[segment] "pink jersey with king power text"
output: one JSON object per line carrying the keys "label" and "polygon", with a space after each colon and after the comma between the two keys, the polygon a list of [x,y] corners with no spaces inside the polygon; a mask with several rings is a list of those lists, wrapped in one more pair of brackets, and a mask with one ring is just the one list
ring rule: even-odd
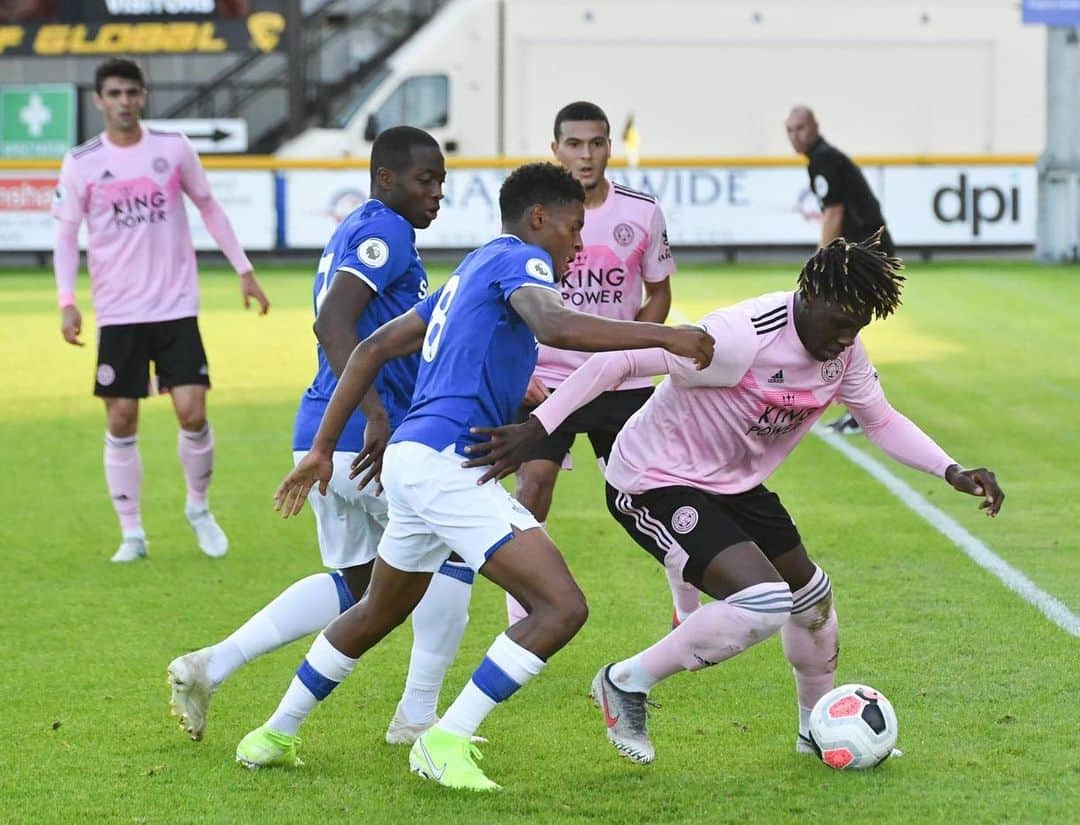
{"label": "pink jersey with king power text", "polygon": [[[559,283],[564,304],[572,309],[616,320],[634,320],[642,305],[644,282],[661,282],[675,271],[663,214],[654,197],[611,182],[603,205],[586,211],[582,233],[583,249]],[[534,374],[549,387],[555,387],[587,360],[591,353],[563,350],[541,345]],[[618,386],[619,390],[652,386],[649,378],[633,378]]]}
{"label": "pink jersey with king power text", "polygon": [[[56,219],[77,224],[87,220],[89,243],[87,259],[97,326],[164,321],[197,315],[199,306],[196,259],[182,193],[186,194],[201,209],[214,202],[208,180],[194,149],[184,135],[143,128],[140,141],[124,148],[111,143],[104,133],[69,151],[63,162],[52,211]],[[222,249],[238,272],[252,269],[239,244],[229,242]],[[231,242],[235,237],[225,221]]]}
{"label": "pink jersey with king power text", "polygon": [[619,490],[633,494],[664,486],[687,485],[718,494],[738,494],[759,485],[778,467],[834,400],[844,403],[856,417],[867,436],[891,456],[912,467],[941,476],[953,461],[936,443],[888,403],[860,338],[837,358],[824,362],[814,359],[801,344],[793,319],[794,293],[772,293],[713,312],[701,322],[716,341],[713,362],[699,372],[690,361],[657,349],[598,354],[566,381],[534,413],[549,433],[572,411],[630,376],[669,375],[618,434],[606,470],[606,479]]}

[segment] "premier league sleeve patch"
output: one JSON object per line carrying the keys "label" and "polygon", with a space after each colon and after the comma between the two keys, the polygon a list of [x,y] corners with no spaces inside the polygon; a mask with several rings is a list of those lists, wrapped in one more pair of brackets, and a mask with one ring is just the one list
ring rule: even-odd
{"label": "premier league sleeve patch", "polygon": [[379,268],[386,264],[389,259],[389,248],[385,241],[377,237],[372,237],[361,241],[357,248],[357,257],[360,263],[370,268],[375,269]]}
{"label": "premier league sleeve patch", "polygon": [[554,275],[549,265],[541,259],[537,258],[531,258],[526,262],[525,269],[527,274],[536,279],[548,283],[554,283]]}

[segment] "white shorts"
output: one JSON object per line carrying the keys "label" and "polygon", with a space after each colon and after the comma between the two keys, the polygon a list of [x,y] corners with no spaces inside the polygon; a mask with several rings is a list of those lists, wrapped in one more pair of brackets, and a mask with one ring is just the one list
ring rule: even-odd
{"label": "white shorts", "polygon": [[[334,471],[325,497],[314,487],[308,497],[315,516],[319,546],[324,566],[329,568],[340,569],[366,564],[373,561],[388,518],[386,495],[376,497],[374,482],[359,490],[356,481],[349,478],[351,464],[357,454],[350,452],[334,452],[333,457]],[[294,465],[306,455],[308,451],[293,451]]]}
{"label": "white shorts", "polygon": [[540,526],[534,517],[497,482],[492,481],[480,486],[475,483],[487,468],[461,468],[463,460],[451,444],[441,452],[416,442],[399,442],[390,444],[385,455],[382,476],[389,508],[389,520],[378,548],[379,557],[395,568],[409,572],[436,572],[453,551],[477,572],[494,552],[513,537],[513,528],[522,531]]}

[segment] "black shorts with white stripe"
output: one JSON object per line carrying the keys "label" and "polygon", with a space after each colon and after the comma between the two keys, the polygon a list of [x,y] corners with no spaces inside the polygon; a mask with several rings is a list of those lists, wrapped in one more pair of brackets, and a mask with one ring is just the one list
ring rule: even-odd
{"label": "black shorts with white stripe", "polygon": [[749,541],[756,544],[770,561],[797,547],[802,541],[793,521],[776,494],[761,485],[739,494],[719,495],[688,486],[661,487],[638,494],[627,494],[607,483],[606,488],[607,508],[634,540],[662,564],[671,556],[669,565],[682,566],[684,580],[699,587],[705,569],[717,555],[733,545]]}

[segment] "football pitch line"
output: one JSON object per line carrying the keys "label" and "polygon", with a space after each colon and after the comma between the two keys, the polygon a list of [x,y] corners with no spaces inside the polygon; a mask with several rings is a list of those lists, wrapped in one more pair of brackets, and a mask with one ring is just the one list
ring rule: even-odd
{"label": "football pitch line", "polygon": [[[845,441],[843,437],[826,430],[815,429],[813,433],[880,482],[904,504],[946,537],[976,564],[999,579],[1003,584],[1037,609],[1052,622],[1071,635],[1080,638],[1080,617],[1071,612],[1065,604],[1040,588],[1023,573],[1007,563],[988,546],[892,472],[878,460]],[[670,311],[671,320],[678,324],[693,323],[691,318],[674,306]]]}
{"label": "football pitch line", "polygon": [[876,459],[844,440],[844,437],[827,430],[815,429],[814,434],[879,481],[903,503],[941,533],[974,562],[997,578],[1007,587],[1039,610],[1052,622],[1071,635],[1080,638],[1080,618],[1071,612],[1065,604],[1040,588],[1023,573],[1010,565],[951,517],[942,511]]}

